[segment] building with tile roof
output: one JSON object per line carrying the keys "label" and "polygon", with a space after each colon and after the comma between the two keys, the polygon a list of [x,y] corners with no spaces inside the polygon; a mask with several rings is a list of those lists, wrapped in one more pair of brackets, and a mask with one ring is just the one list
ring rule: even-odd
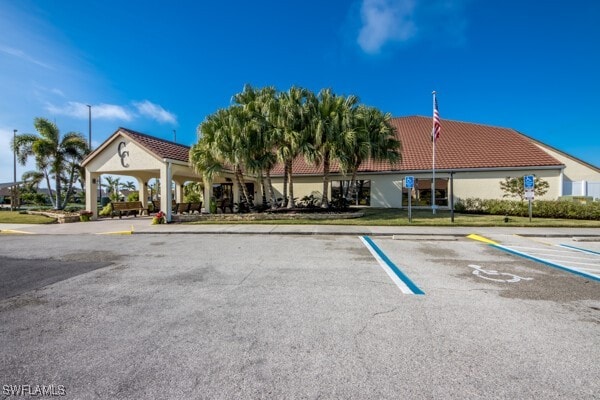
{"label": "building with tile roof", "polygon": [[[600,198],[600,168],[592,165],[512,129],[443,119],[441,136],[436,142],[436,205],[447,207],[451,196],[454,200],[469,198],[503,198],[500,183],[504,178],[534,175],[547,181],[550,185],[544,199],[554,199],[564,195],[589,195]],[[120,128],[85,159],[88,204],[96,204],[96,179],[103,174],[126,175],[137,179],[139,188],[144,188],[151,177],[175,183],[175,195],[165,189],[169,185],[161,185],[161,209],[168,209],[173,199],[181,201],[183,184],[187,181],[201,181],[202,177],[195,173],[189,165],[189,147],[124,128]],[[415,179],[415,189],[411,192],[416,206],[429,206],[431,201],[433,147],[431,139],[431,117],[408,116],[391,119],[398,138],[402,144],[402,161],[395,165],[369,160],[360,165],[357,178],[359,183],[355,191],[347,194],[354,204],[378,207],[403,207],[407,205],[408,192],[403,186],[404,177],[412,175]],[[322,167],[309,164],[300,156],[293,162],[294,196],[300,198],[312,194],[318,196],[322,190]],[[331,165],[330,195],[336,196],[347,188],[349,177],[342,174],[337,163]],[[213,198],[213,188],[227,184],[234,199],[239,196],[230,173],[224,173],[220,180],[205,186],[205,198]],[[283,194],[283,165],[276,165],[271,173],[277,197]],[[246,176],[257,200],[262,194],[257,177]],[[140,190],[140,199],[148,197]]]}
{"label": "building with tile roof", "polygon": [[[543,199],[555,199],[563,195],[589,195],[600,198],[600,169],[594,166],[527,136],[513,129],[443,119],[441,136],[436,142],[436,203],[442,206],[449,206],[450,182],[452,177],[454,200],[473,197],[482,198],[502,198],[504,194],[499,183],[507,177],[518,177],[532,174],[549,182],[550,187]],[[370,160],[360,165],[358,178],[369,188],[368,193],[355,193],[355,203],[380,207],[402,207],[407,205],[407,189],[402,189],[404,176],[413,176],[417,185],[412,193],[417,205],[430,205],[433,155],[433,148],[431,138],[432,121],[430,117],[409,116],[393,118],[391,122],[402,145],[402,161],[396,165]],[[312,193],[316,195],[322,192],[322,167],[308,164],[302,157],[293,162],[294,193],[300,197]],[[334,162],[331,167],[331,188],[335,195],[347,182]],[[277,165],[272,173],[278,190],[282,192],[283,165]]]}

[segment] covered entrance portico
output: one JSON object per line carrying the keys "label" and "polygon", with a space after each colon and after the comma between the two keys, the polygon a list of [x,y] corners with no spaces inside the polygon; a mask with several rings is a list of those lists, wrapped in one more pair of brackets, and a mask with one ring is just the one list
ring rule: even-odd
{"label": "covered entrance portico", "polygon": [[[148,208],[148,181],[154,178],[160,179],[160,188],[158,194],[160,201],[160,208],[166,215],[167,222],[172,220],[172,203],[183,202],[183,186],[187,181],[203,182],[202,176],[198,175],[189,165],[189,147],[124,128],[120,128],[85,159],[82,164],[85,169],[86,191],[86,209],[94,211],[93,219],[97,218],[96,206],[98,202],[98,192],[99,176],[104,175],[124,175],[133,177],[137,182],[139,193],[139,198],[144,208]],[[213,196],[213,182],[204,184],[204,209],[210,213],[209,201]],[[223,183],[232,181],[230,174],[223,174],[222,179]],[[238,189],[234,187],[234,198],[238,197]]]}

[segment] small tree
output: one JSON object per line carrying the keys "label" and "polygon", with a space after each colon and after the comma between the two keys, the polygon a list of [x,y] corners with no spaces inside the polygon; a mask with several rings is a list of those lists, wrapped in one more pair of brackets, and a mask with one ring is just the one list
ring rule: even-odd
{"label": "small tree", "polygon": [[[505,180],[500,182],[500,186],[501,190],[505,193],[502,197],[518,197],[522,201],[526,200],[525,199],[524,176],[510,178],[512,177],[506,177]],[[534,195],[538,197],[542,196],[547,193],[549,186],[548,182],[534,175]]]}

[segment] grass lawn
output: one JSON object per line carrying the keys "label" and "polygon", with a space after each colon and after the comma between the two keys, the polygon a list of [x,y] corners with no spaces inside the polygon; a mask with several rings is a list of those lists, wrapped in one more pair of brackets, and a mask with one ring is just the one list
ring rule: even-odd
{"label": "grass lawn", "polygon": [[572,227],[576,228],[589,227],[600,227],[600,221],[536,218],[529,222],[529,217],[509,217],[509,222],[504,223],[504,216],[496,215],[455,214],[454,224],[450,219],[450,211],[438,211],[436,215],[432,214],[431,210],[412,210],[412,223],[408,222],[408,210],[390,209],[364,208],[363,210],[365,215],[361,218],[320,220],[304,219],[300,216],[293,220],[258,220],[236,221],[203,221],[193,222],[193,224],[295,224],[330,225],[382,226],[502,226],[525,227]]}
{"label": "grass lawn", "polygon": [[17,211],[6,211],[2,210],[4,211],[0,211],[0,223],[21,224],[48,224],[56,222],[56,218],[51,218],[41,215],[37,215],[21,214]]}

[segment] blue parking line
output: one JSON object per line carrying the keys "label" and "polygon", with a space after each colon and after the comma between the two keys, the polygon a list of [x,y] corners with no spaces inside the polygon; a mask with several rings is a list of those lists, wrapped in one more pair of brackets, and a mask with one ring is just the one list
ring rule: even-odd
{"label": "blue parking line", "polygon": [[571,249],[585,253],[595,255],[600,255],[600,252],[598,252],[586,249],[580,248],[574,246],[563,244],[561,244],[558,246],[566,248]]}
{"label": "blue parking line", "polygon": [[558,264],[524,253],[518,251],[501,245],[495,244],[489,244],[493,247],[518,256],[538,262],[566,272],[569,272],[582,277],[600,282],[600,277],[572,268],[568,267]]}
{"label": "blue parking line", "polygon": [[366,243],[379,257],[394,274],[404,283],[413,294],[420,295],[426,294],[404,274],[385,254],[372,240],[369,236],[362,236],[362,238]]}

